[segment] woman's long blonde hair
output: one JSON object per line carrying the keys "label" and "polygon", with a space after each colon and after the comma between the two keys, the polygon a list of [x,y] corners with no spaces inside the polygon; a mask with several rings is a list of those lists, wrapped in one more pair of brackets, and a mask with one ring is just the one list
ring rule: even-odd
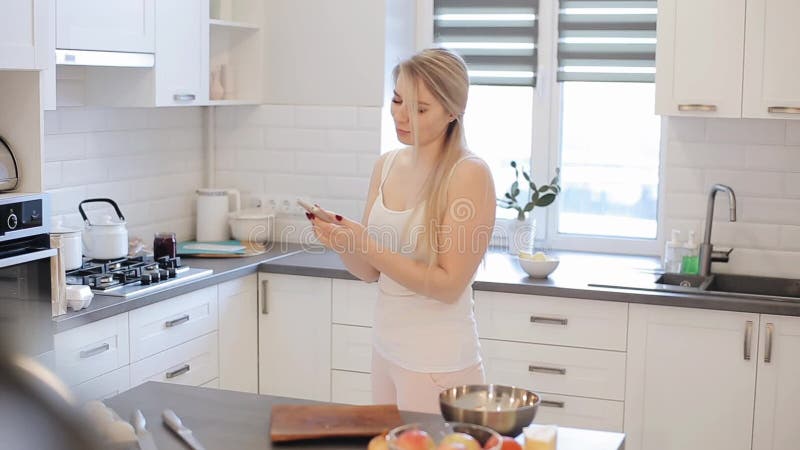
{"label": "woman's long blonde hair", "polygon": [[[452,170],[466,149],[466,145],[463,121],[468,96],[469,78],[466,65],[461,57],[451,51],[441,48],[425,49],[397,65],[393,72],[394,82],[402,75],[412,88],[404,100],[407,104],[414,141],[414,152],[418,151],[418,102],[416,88],[418,82],[423,83],[449,114],[455,118],[448,125],[442,150],[437,156],[435,164],[422,189],[421,197],[425,201],[417,203],[411,216],[416,217],[422,210],[423,218],[423,228],[417,248],[425,248],[430,265],[435,263],[440,243],[438,231],[447,211],[447,185]],[[407,234],[409,225],[405,227]]]}

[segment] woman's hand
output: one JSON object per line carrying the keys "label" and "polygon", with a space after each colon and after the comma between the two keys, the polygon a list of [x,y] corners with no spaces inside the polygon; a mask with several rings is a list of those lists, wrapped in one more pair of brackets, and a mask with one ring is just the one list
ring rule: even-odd
{"label": "woman's hand", "polygon": [[330,216],[335,218],[335,221],[327,222],[313,215],[307,215],[312,224],[315,235],[319,242],[326,247],[338,253],[354,254],[365,249],[366,229],[361,223],[331,212],[327,212]]}

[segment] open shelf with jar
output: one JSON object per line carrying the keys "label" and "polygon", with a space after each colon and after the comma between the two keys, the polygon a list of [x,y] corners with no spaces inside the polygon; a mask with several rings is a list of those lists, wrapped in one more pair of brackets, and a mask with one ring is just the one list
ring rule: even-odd
{"label": "open shelf with jar", "polygon": [[261,103],[262,96],[264,51],[262,25],[264,20],[264,2],[260,0],[209,0],[209,105],[249,105]]}

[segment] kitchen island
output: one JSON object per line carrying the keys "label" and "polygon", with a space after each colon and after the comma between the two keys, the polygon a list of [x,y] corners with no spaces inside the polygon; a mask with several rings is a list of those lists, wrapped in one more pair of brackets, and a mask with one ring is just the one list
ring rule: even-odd
{"label": "kitchen island", "polygon": [[[368,438],[309,441],[273,445],[269,438],[270,411],[273,404],[309,404],[318,402],[266,395],[260,395],[155,382],[148,382],[105,401],[106,405],[114,409],[122,418],[129,419],[134,409],[140,409],[147,420],[147,429],[152,433],[156,444],[160,450],[179,449],[187,448],[180,439],[162,424],[161,413],[166,407],[174,410],[185,424],[208,450],[221,449],[234,450],[273,449],[364,450],[368,442]],[[621,450],[624,444],[624,434],[559,427],[559,441],[558,450]],[[405,423],[442,421],[441,417],[436,415],[402,412]]]}

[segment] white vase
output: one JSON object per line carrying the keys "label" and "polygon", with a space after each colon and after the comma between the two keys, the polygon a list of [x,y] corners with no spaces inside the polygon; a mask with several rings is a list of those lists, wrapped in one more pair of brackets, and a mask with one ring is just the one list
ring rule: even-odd
{"label": "white vase", "polygon": [[507,235],[507,241],[508,253],[516,255],[521,251],[532,253],[536,229],[536,220],[530,216],[524,220],[512,220],[508,228]]}

